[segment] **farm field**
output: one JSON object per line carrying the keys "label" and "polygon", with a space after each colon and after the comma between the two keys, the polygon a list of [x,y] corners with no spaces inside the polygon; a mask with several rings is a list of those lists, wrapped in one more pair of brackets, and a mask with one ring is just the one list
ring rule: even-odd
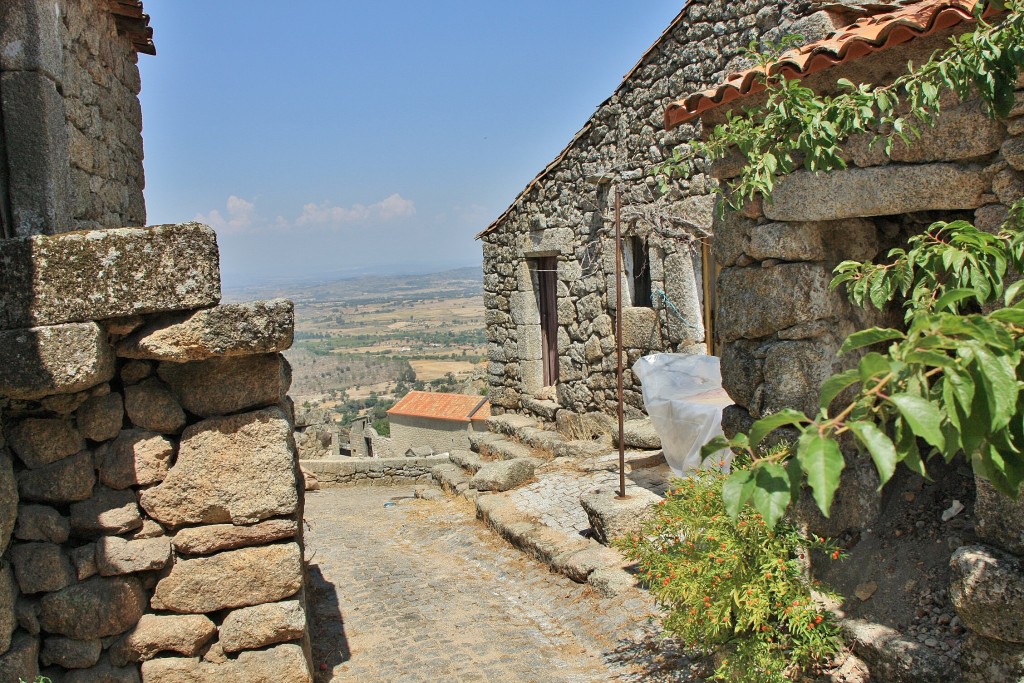
{"label": "farm field", "polygon": [[371,413],[380,420],[387,408],[412,388],[480,394],[485,385],[486,349],[481,269],[467,268],[428,275],[371,276],[314,284],[253,287],[227,294],[226,300],[285,297],[295,302],[295,342],[285,354],[292,366],[293,376],[290,394],[297,406],[320,406],[328,409],[336,420],[346,422],[357,415]]}

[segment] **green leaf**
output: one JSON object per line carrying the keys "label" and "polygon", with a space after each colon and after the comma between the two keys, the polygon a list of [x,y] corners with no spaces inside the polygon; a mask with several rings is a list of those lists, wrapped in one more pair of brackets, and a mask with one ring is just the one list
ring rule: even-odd
{"label": "green leaf", "polygon": [[888,358],[876,352],[870,352],[861,359],[858,365],[858,369],[862,382],[867,382],[874,378],[878,378],[883,377],[891,372],[890,362]]}
{"label": "green leaf", "polygon": [[1004,300],[1006,306],[1010,306],[1013,301],[1019,296],[1024,286],[1024,280],[1018,280],[1005,289]]}
{"label": "green leaf", "polygon": [[755,478],[752,470],[739,470],[732,473],[723,483],[723,501],[727,512],[734,520],[738,518],[741,509],[751,497],[755,486]]}
{"label": "green leaf", "polygon": [[791,409],[784,409],[776,413],[762,418],[753,423],[748,434],[749,440],[751,447],[755,447],[760,444],[764,437],[779,427],[788,425],[793,426],[798,426],[808,421],[808,419],[802,412]]}
{"label": "green leaf", "polygon": [[950,290],[943,294],[935,303],[934,310],[939,311],[945,310],[948,308],[953,312],[957,312],[959,308],[952,308],[952,305],[968,298],[973,298],[977,296],[977,292],[972,289],[959,288]]}
{"label": "green leaf", "polygon": [[841,473],[845,466],[845,462],[837,444],[831,439],[824,437],[813,431],[806,431],[798,441],[797,455],[802,468],[806,474],[815,499],[821,511],[827,518],[834,494],[839,485]]}
{"label": "green leaf", "polygon": [[701,448],[701,459],[703,460],[716,453],[730,446],[730,441],[720,434],[712,439]]}
{"label": "green leaf", "polygon": [[767,463],[759,466],[755,469],[754,482],[751,499],[754,506],[761,514],[768,528],[774,528],[784,513],[791,498],[788,474],[782,466],[774,463]]}
{"label": "green leaf", "polygon": [[826,411],[837,395],[850,386],[861,381],[860,372],[856,369],[851,369],[832,376],[824,382],[821,389],[819,406]]}
{"label": "green leaf", "polygon": [[914,434],[941,451],[945,449],[945,441],[941,426],[943,417],[941,411],[932,403],[921,397],[908,394],[894,394],[888,398],[896,407],[904,421],[908,424]]}
{"label": "green leaf", "polygon": [[838,353],[841,355],[853,350],[878,343],[892,340],[905,338],[904,333],[898,330],[886,328],[869,328],[869,329],[857,332],[850,335],[844,342]]}
{"label": "green leaf", "polygon": [[894,445],[887,435],[873,423],[867,422],[848,422],[847,426],[854,434],[862,445],[868,450],[879,473],[881,485],[885,484],[892,477],[899,459]]}

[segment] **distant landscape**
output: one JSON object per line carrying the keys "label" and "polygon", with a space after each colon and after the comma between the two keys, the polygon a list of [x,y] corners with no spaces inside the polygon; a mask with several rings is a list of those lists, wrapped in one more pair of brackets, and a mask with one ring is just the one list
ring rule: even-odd
{"label": "distant landscape", "polygon": [[484,393],[486,345],[481,268],[470,267],[429,274],[364,276],[319,283],[249,285],[224,292],[226,302],[283,297],[295,302],[295,343],[285,354],[294,369],[290,394],[298,407],[322,407],[328,409],[335,420],[346,424],[358,415],[370,414],[379,424],[392,404],[412,389],[468,393]]}

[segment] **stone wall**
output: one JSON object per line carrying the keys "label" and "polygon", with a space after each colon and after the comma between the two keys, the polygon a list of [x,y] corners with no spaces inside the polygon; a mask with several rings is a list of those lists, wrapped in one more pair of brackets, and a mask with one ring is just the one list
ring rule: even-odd
{"label": "stone wall", "polygon": [[[737,404],[725,410],[723,426],[728,435],[747,429],[753,420],[788,406],[815,414],[822,382],[832,373],[855,363],[857,359],[835,356],[843,340],[849,333],[873,324],[899,326],[903,318],[896,306],[881,314],[852,307],[841,293],[827,291],[833,266],[842,259],[874,259],[937,220],[969,219],[982,229],[995,231],[1006,218],[1009,205],[1024,195],[1024,105],[1015,106],[1006,122],[988,119],[977,101],[957,102],[950,96],[935,127],[922,129],[922,139],[907,147],[897,143],[890,159],[869,145],[870,136],[853,139],[844,147],[850,168],[825,174],[798,171],[779,179],[771,201],[748,207],[744,215],[730,214],[715,221],[714,253],[722,269],[718,282],[718,330],[724,344],[722,359],[723,385]],[[951,596],[962,623],[972,631],[964,645],[961,664],[965,681],[1020,680],[1024,675],[1024,637],[1019,616],[1024,606],[1022,507],[978,480],[975,512],[981,544],[961,547],[953,554]],[[830,535],[871,526],[881,508],[877,474],[870,460],[848,449],[846,470],[829,520],[820,517],[810,502],[800,508],[813,531]],[[839,77],[858,82],[879,82],[905,69],[906,62],[922,63],[932,50],[947,43],[949,35],[938,35],[809,76],[804,83],[827,92]],[[730,178],[737,170],[726,163],[716,165],[716,177]],[[725,111],[703,116],[706,127],[724,119]],[[742,106],[758,106],[757,97],[739,101]],[[1017,93],[1017,101],[1024,104],[1024,88]]]}
{"label": "stone wall", "polygon": [[448,454],[439,455],[420,457],[365,458],[352,457],[339,460],[320,459],[300,461],[303,469],[313,474],[321,486],[328,487],[361,486],[382,486],[417,483],[429,483],[431,479],[431,470],[435,465],[451,463]]}
{"label": "stone wall", "polygon": [[[430,446],[435,453],[449,452],[453,450],[470,448],[469,436],[474,430],[474,423],[434,419],[397,414],[389,414],[390,436],[394,454],[403,455],[408,449],[419,446]],[[484,428],[481,422],[480,429]]]}
{"label": "stone wall", "polygon": [[286,300],[220,305],[217,243],[212,230],[196,223],[147,229],[119,229],[0,241],[4,293],[0,300],[0,562],[0,681],[33,680],[38,672],[59,681],[311,680],[303,587],[302,498],[287,392],[291,373],[280,352],[292,343],[292,304]]}
{"label": "stone wall", "polygon": [[0,4],[0,112],[3,122],[2,148],[6,159],[0,172],[0,224],[6,237],[145,223],[141,108],[137,98],[140,88],[136,54],[128,37],[120,35],[106,0],[22,0]]}
{"label": "stone wall", "polygon": [[497,410],[522,410],[523,400],[541,391],[542,375],[536,275],[531,273],[529,258],[554,256],[557,261],[557,348],[559,365],[558,402],[576,413],[616,412],[614,320],[615,313],[614,194],[622,196],[623,231],[628,244],[637,239],[648,246],[651,306],[628,306],[631,300],[624,294],[623,322],[627,369],[625,375],[627,415],[639,417],[642,406],[638,383],[627,368],[643,354],[656,351],[702,353],[705,349],[702,258],[699,240],[712,230],[713,182],[703,170],[662,198],[649,169],[671,157],[673,148],[699,135],[694,125],[665,133],[662,123],[664,105],[681,94],[713,86],[742,64],[741,52],[752,40],[777,40],[791,32],[815,40],[835,28],[830,14],[812,11],[813,3],[752,0],[729,3],[717,1],[692,2],[588,122],[563,153],[529,185],[500,219],[483,234],[484,284],[489,350],[489,398]]}

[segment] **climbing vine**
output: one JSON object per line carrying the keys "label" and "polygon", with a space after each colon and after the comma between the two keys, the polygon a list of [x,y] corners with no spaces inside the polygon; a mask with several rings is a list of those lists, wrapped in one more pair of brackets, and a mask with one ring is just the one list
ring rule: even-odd
{"label": "climbing vine", "polygon": [[[925,477],[930,457],[966,457],[977,473],[1007,494],[1016,496],[1024,479],[1024,404],[1022,356],[1024,349],[1024,285],[1006,280],[1024,267],[1024,211],[1018,202],[998,235],[988,234],[963,221],[935,223],[903,249],[892,250],[885,264],[846,262],[837,267],[831,288],[843,287],[853,303],[881,308],[898,299],[904,300],[906,329],[873,328],[850,335],[839,353],[862,353],[857,367],[830,378],[822,387],[820,410],[814,417],[788,409],[755,421],[748,433],[714,440],[703,449],[706,455],[729,446],[749,458],[752,465],[729,476],[722,485],[724,507],[735,520],[749,502],[773,528],[806,481],[821,512],[827,516],[845,465],[840,443],[852,442],[870,456],[884,485],[900,463]],[[769,202],[777,177],[802,167],[815,172],[846,168],[841,142],[856,134],[873,134],[888,154],[895,144],[911,144],[939,116],[943,91],[979,98],[990,115],[1000,117],[1010,113],[1019,69],[1024,63],[1024,0],[988,0],[975,6],[976,29],[954,39],[951,46],[889,85],[857,85],[842,79],[838,95],[819,96],[796,80],[767,76],[767,103],[761,108],[733,115],[691,150],[710,161],[738,152],[746,159],[740,176],[723,187],[725,203],[734,210],[762,195]],[[668,179],[693,172],[693,165],[681,154],[657,170]],[[787,428],[791,446],[765,452],[765,438],[779,428]]]}

